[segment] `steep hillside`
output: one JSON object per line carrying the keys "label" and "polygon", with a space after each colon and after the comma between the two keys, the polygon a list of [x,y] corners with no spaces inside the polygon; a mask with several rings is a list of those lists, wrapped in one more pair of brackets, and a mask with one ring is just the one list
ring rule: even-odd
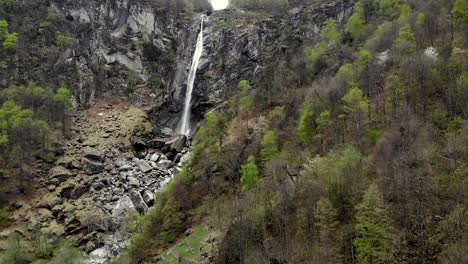
{"label": "steep hillside", "polygon": [[[320,1],[252,0],[232,1],[226,10],[213,11],[206,0],[162,0],[24,1],[0,0],[0,7],[0,164],[0,228],[1,263],[417,263],[465,263],[468,258],[468,168],[468,2],[464,0],[340,0]],[[184,109],[189,109],[189,133],[179,129]]]}

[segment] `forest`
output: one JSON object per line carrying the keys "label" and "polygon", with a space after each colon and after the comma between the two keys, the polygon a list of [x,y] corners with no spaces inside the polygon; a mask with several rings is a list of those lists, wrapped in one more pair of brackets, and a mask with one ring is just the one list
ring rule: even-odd
{"label": "forest", "polygon": [[[209,216],[225,233],[214,263],[270,263],[272,257],[280,263],[465,263],[468,258],[468,209],[467,205],[468,153],[468,124],[467,119],[468,87],[467,56],[468,4],[466,0],[446,1],[417,1],[363,0],[356,3],[352,16],[343,25],[330,18],[322,28],[319,41],[314,46],[304,46],[303,52],[280,59],[276,65],[271,65],[264,81],[251,84],[247,79],[239,82],[238,93],[223,110],[205,115],[205,124],[197,133],[190,160],[165,192],[159,197],[156,209],[143,219],[143,225],[119,263],[137,263],[151,256],[151,248],[171,244],[185,229],[199,221],[199,208],[212,207]],[[230,4],[238,8],[254,9],[287,4],[262,1],[234,1]]]}

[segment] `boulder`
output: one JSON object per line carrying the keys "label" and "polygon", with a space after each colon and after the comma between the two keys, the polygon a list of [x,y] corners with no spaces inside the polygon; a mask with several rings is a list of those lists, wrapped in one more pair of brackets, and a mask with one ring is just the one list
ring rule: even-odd
{"label": "boulder", "polygon": [[52,168],[49,172],[49,180],[51,181],[55,181],[59,184],[64,182],[72,177],[72,173],[67,169],[61,166],[60,166]]}
{"label": "boulder", "polygon": [[150,207],[154,204],[154,194],[147,190],[146,190],[142,192],[142,196],[145,203]]}
{"label": "boulder", "polygon": [[76,200],[82,196],[83,194],[87,192],[89,188],[83,185],[77,185],[79,186],[75,186],[73,190],[71,191],[70,195],[70,199],[75,200]]}
{"label": "boulder", "polygon": [[83,171],[87,174],[91,175],[93,174],[97,174],[101,172],[105,169],[105,164],[102,163],[98,161],[93,161],[86,158],[83,158],[82,160],[81,167]]}
{"label": "boulder", "polygon": [[123,195],[116,204],[112,211],[112,217],[117,218],[117,220],[125,221],[127,215],[130,214],[134,214],[137,212],[134,205],[132,201],[127,195]]}
{"label": "boulder", "polygon": [[134,177],[128,177],[127,179],[130,186],[137,187],[140,185],[139,181]]}
{"label": "boulder", "polygon": [[163,169],[167,169],[171,167],[172,163],[172,161],[168,160],[161,160],[157,163],[159,168]]}
{"label": "boulder", "polygon": [[158,139],[153,139],[148,142],[148,146],[152,148],[158,149],[162,149],[165,146],[166,142],[170,139],[166,138],[156,138]]}
{"label": "boulder", "polygon": [[166,141],[164,148],[162,149],[164,153],[170,153],[174,155],[182,151],[185,146],[186,146],[187,138],[185,135],[177,135]]}
{"label": "boulder", "polygon": [[150,161],[157,162],[161,156],[160,154],[156,153],[155,153],[151,155],[149,159]]}
{"label": "boulder", "polygon": [[148,207],[140,193],[136,191],[131,191],[129,195],[130,195],[130,198],[133,204],[139,213],[144,214],[146,214],[148,211]]}
{"label": "boulder", "polygon": [[143,173],[146,173],[152,170],[152,167],[144,160],[140,160],[136,163],[138,167]]}
{"label": "boulder", "polygon": [[136,136],[132,136],[134,137],[131,137],[130,141],[133,148],[138,151],[146,149],[148,146],[146,142],[141,138]]}

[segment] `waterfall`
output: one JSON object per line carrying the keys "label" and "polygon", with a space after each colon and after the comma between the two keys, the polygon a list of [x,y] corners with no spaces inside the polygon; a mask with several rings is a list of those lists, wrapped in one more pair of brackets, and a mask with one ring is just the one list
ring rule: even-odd
{"label": "waterfall", "polygon": [[206,17],[202,16],[201,20],[200,31],[197,38],[196,47],[193,57],[191,66],[187,81],[185,100],[182,118],[179,124],[178,134],[183,134],[188,136],[190,132],[190,116],[192,95],[194,83],[195,81],[198,64],[203,51],[203,23]]}

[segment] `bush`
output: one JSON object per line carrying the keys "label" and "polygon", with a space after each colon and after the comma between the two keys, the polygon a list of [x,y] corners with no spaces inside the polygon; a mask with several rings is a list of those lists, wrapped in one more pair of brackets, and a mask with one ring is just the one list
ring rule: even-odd
{"label": "bush", "polygon": [[13,33],[11,34],[7,34],[5,38],[5,41],[3,42],[3,46],[7,51],[12,52],[16,52],[17,47],[18,43],[18,35],[17,33]]}

